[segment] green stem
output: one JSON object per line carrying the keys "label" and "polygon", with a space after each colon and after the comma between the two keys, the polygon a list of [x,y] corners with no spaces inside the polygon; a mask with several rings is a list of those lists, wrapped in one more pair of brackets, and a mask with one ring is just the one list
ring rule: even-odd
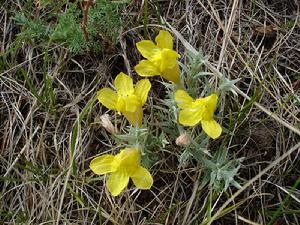
{"label": "green stem", "polygon": [[267,225],[270,225],[274,223],[274,222],[278,217],[283,210],[284,207],[288,202],[290,198],[292,193],[294,192],[292,191],[295,191],[300,183],[300,176],[299,176],[292,188],[292,189],[285,198],[283,202],[282,202],[277,210],[276,210],[271,219],[268,223]]}

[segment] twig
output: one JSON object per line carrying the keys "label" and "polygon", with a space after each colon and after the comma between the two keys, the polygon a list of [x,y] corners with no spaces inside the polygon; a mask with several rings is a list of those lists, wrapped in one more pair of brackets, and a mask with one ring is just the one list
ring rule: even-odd
{"label": "twig", "polygon": [[81,24],[81,28],[82,28],[85,40],[88,41],[88,34],[87,30],[88,16],[89,8],[94,5],[94,1],[92,0],[85,0],[87,1],[83,1],[82,5],[83,15],[83,19]]}

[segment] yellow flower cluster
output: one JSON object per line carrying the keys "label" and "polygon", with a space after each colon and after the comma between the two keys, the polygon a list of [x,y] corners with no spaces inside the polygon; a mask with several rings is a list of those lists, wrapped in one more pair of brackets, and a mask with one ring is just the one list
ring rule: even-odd
{"label": "yellow flower cluster", "polygon": [[130,177],[137,188],[142,189],[150,189],[153,183],[153,179],[149,171],[140,165],[140,150],[131,148],[126,148],[122,150],[121,149],[120,153],[114,156],[113,155],[105,154],[99,157],[94,158],[91,162],[90,165],[91,170],[98,175],[111,174],[107,181],[107,186],[112,195],[115,196],[119,195],[122,191],[128,184]]}
{"label": "yellow flower cluster", "polygon": [[141,126],[142,124],[143,113],[142,108],[146,101],[151,87],[150,81],[147,79],[139,80],[134,87],[132,78],[125,74],[121,72],[122,73],[118,74],[114,81],[114,85],[116,90],[116,92],[109,88],[104,88],[97,92],[97,97],[100,103],[101,103],[106,107],[112,110],[115,110],[123,114],[128,121],[134,126]]}
{"label": "yellow flower cluster", "polygon": [[136,44],[138,50],[146,60],[141,60],[138,65],[135,66],[135,70],[140,76],[147,77],[151,76],[160,75],[164,78],[175,83],[180,83],[180,73],[179,66],[177,60],[180,56],[177,52],[173,50],[173,40],[171,35],[168,31],[161,30],[156,38],[155,37],[156,44],[149,40],[142,40]]}
{"label": "yellow flower cluster", "polygon": [[201,122],[202,128],[207,135],[214,139],[218,138],[221,134],[222,130],[221,126],[213,119],[213,115],[216,108],[218,97],[216,94],[212,94],[204,98],[199,98],[195,100],[187,93],[183,90],[179,90],[175,92],[175,100],[179,108],[181,109],[179,113],[179,123],[186,126],[193,126]]}
{"label": "yellow flower cluster", "polygon": [[[110,173],[107,183],[107,187],[113,196],[119,195],[126,186],[131,178],[136,187],[140,189],[150,189],[153,183],[153,179],[149,171],[140,165],[140,150],[135,148],[125,148],[118,154],[114,156],[106,154],[95,158],[91,161],[90,166],[91,170],[96,174],[101,175]],[[134,86],[132,78],[123,73],[119,73],[114,81],[114,85],[115,91],[109,88],[104,88],[97,92],[97,97],[100,103],[109,109],[114,110],[122,114],[134,127],[141,127],[143,118],[143,107],[147,100],[148,94],[151,88],[151,82],[147,79],[139,80]],[[155,39],[155,43],[149,40],[142,40],[136,44],[138,50],[145,59],[141,60],[135,67],[135,71],[142,77],[147,77],[159,75],[164,78],[176,84],[180,83],[180,71],[178,61],[177,61],[180,56],[177,52],[173,50],[173,40],[171,35],[168,31],[161,30]],[[214,139],[220,136],[222,131],[221,126],[212,118],[217,105],[218,97],[215,93],[205,97],[194,100],[188,93],[183,90],[177,90],[174,95],[175,100],[180,109],[179,116],[179,123],[185,126],[194,126],[199,123],[201,123],[202,128],[207,135]]]}

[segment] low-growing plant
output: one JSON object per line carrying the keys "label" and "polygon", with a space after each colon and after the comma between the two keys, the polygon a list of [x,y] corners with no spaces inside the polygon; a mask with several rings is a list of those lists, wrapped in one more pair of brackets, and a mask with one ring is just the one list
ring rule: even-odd
{"label": "low-growing plant", "polygon": [[[103,48],[102,44],[106,41],[113,43],[118,36],[120,28],[122,24],[120,19],[119,8],[124,4],[118,3],[113,4],[106,0],[96,0],[88,11],[84,12],[79,5],[83,2],[67,3],[66,1],[65,4],[49,2],[41,2],[41,9],[47,9],[51,12],[46,12],[43,17],[35,18],[31,14],[24,12],[17,12],[14,17],[17,24],[21,25],[21,32],[17,34],[20,41],[24,41],[31,44],[35,43],[44,46],[48,46],[52,44],[61,44],[74,53],[81,53],[89,49],[90,51],[99,52]],[[86,29],[88,38],[85,37],[82,25],[83,21],[82,17],[85,12],[87,17]]]}
{"label": "low-growing plant", "polygon": [[[212,139],[220,138],[223,129],[214,115],[218,105],[218,95],[224,95],[236,81],[231,81],[220,78],[219,86],[212,86],[207,79],[200,83],[200,87],[196,85],[198,78],[201,74],[201,67],[196,64],[201,64],[201,60],[208,60],[202,55],[191,57],[191,65],[185,66],[184,76],[180,76],[179,64],[177,60],[180,56],[173,48],[173,39],[169,31],[161,30],[155,39],[156,44],[149,40],[143,40],[135,44],[138,50],[146,60],[141,60],[135,68],[137,74],[143,77],[149,77],[159,75],[172,83],[163,83],[166,89],[167,97],[159,102],[153,107],[164,115],[155,118],[167,128],[173,131],[170,137],[171,141],[165,139],[163,133],[155,137],[148,123],[143,123],[144,114],[142,107],[146,102],[151,85],[148,79],[139,80],[134,87],[132,78],[122,72],[113,80],[116,92],[108,88],[101,89],[97,94],[98,101],[109,109],[119,112],[126,118],[132,126],[127,129],[128,134],[114,135],[117,142],[126,148],[115,156],[105,155],[97,157],[91,162],[90,167],[96,174],[114,173],[107,180],[108,190],[116,197],[127,186],[130,176],[138,189],[150,189],[153,184],[148,173],[140,176],[149,177],[147,185],[135,181],[136,177],[132,171],[139,171],[141,159],[148,166],[152,164],[150,159],[154,159],[153,145],[157,148],[165,148],[168,144],[173,150],[179,146],[184,148],[179,160],[182,166],[191,156],[196,159],[204,171],[200,188],[207,185],[216,192],[226,191],[230,185],[240,188],[238,182],[234,180],[240,167],[242,159],[228,159],[226,148],[214,144],[214,149],[210,149]],[[197,94],[195,99],[189,95],[189,83],[196,84],[191,86],[191,93],[196,89],[202,88],[202,97]],[[139,155],[133,163],[130,155],[133,150]],[[116,178],[122,183],[111,182]],[[201,124],[202,129],[198,128],[197,124]],[[177,147],[171,144],[176,143]],[[204,74],[208,76],[213,74]]]}

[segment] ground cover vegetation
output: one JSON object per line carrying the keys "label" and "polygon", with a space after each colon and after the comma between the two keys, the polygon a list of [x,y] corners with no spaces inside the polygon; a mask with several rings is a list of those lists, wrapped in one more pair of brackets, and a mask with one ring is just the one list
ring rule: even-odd
{"label": "ground cover vegetation", "polygon": [[299,224],[300,212],[300,157],[299,88],[300,42],[299,1],[293,0],[231,0],[168,0],[120,1],[98,0],[93,1],[3,0],[0,11],[1,52],[0,69],[0,224],[7,224],[192,224],[277,224]]}

